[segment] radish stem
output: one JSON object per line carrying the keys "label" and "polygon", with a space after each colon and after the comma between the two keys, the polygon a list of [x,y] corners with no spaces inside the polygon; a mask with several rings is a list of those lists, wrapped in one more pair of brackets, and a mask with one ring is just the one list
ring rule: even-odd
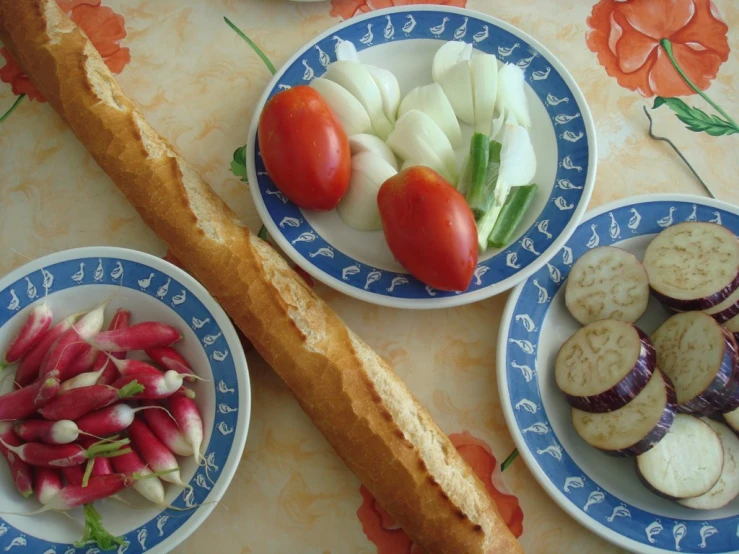
{"label": "radish stem", "polygon": [[75,547],[79,548],[90,542],[94,542],[102,551],[113,550],[126,543],[122,537],[115,537],[106,530],[102,524],[102,518],[92,504],[88,504],[83,507],[83,511],[85,518],[85,527],[83,536],[81,540],[74,543]]}

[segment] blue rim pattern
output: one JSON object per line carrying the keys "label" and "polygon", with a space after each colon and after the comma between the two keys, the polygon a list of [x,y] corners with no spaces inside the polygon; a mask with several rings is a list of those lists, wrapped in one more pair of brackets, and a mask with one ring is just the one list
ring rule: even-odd
{"label": "blue rim pattern", "polygon": [[504,280],[523,270],[538,258],[564,230],[582,199],[589,167],[589,151],[587,131],[574,96],[562,77],[541,53],[514,34],[473,16],[452,12],[432,11],[406,11],[392,15],[380,15],[352,24],[310,46],[284,73],[269,94],[269,98],[286,88],[307,83],[325,72],[326,66],[335,59],[335,44],[343,40],[353,42],[359,51],[382,44],[410,39],[463,40],[471,43],[479,50],[497,56],[500,61],[516,64],[525,71],[527,80],[545,107],[555,129],[558,149],[558,166],[553,189],[545,208],[537,221],[517,242],[478,266],[468,290],[462,293],[439,291],[425,285],[410,275],[386,271],[359,262],[328,243],[304,218],[300,209],[285,198],[270,179],[262,162],[257,136],[254,159],[259,190],[267,211],[275,227],[305,260],[309,264],[330,276],[350,286],[384,296],[413,299],[441,298],[473,292]]}
{"label": "blue rim pattern", "polygon": [[[512,313],[507,341],[505,371],[508,384],[508,400],[513,409],[516,425],[527,448],[549,480],[575,508],[615,533],[644,545],[673,552],[726,553],[739,549],[738,518],[684,520],[651,514],[624,501],[586,475],[561,445],[544,410],[537,372],[537,350],[541,332],[551,301],[566,279],[574,261],[592,248],[610,245],[635,236],[654,234],[674,224],[685,221],[702,221],[722,224],[739,236],[739,216],[718,208],[682,201],[653,201],[621,207],[586,220],[579,226],[566,245],[551,261],[523,284]],[[708,514],[696,512],[697,519]]]}
{"label": "blue rim pattern", "polygon": [[[208,477],[215,482],[226,462],[233,446],[240,398],[235,364],[221,329],[215,322],[215,318],[196,296],[177,280],[154,268],[130,260],[104,257],[100,258],[80,258],[57,263],[23,276],[0,292],[0,328],[17,313],[47,295],[84,285],[113,285],[143,292],[167,305],[189,324],[208,354],[216,383],[215,396],[214,428],[205,455],[205,465],[197,471],[190,482],[192,489],[187,489],[171,503],[175,508],[194,508],[205,501],[212,488]],[[123,537],[127,544],[118,548],[118,553],[138,554],[153,548],[186,523],[196,511],[174,512],[167,509],[144,525],[128,533]],[[66,554],[87,553],[93,545],[75,548],[71,545],[51,542],[23,533],[0,518],[0,547],[3,551]]]}

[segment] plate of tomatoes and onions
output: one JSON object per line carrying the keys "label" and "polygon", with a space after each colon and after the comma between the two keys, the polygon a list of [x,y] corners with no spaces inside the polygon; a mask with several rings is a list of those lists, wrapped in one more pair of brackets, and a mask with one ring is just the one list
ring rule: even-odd
{"label": "plate of tomatoes and onions", "polygon": [[250,131],[247,155],[248,176],[256,206],[271,238],[300,266],[317,279],[342,292],[376,304],[410,308],[445,307],[469,303],[505,291],[541,268],[559,251],[581,220],[594,184],[596,157],[594,125],[583,95],[563,65],[540,44],[509,24],[465,9],[413,6],[381,10],[337,25],[308,43],[277,73],[258,104]]}

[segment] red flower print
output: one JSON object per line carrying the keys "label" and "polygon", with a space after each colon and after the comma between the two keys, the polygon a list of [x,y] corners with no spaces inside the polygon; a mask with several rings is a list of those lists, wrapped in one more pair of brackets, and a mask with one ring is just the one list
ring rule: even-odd
{"label": "red flower print", "polygon": [[[501,516],[516,537],[520,537],[523,531],[523,513],[516,497],[506,492],[499,478],[499,471],[495,457],[487,444],[466,432],[450,435],[450,439],[464,460],[468,463],[485,485],[496,505]],[[366,488],[362,486],[360,490],[363,500],[357,514],[367,538],[376,545],[378,554],[422,554],[422,551],[378,504]]]}
{"label": "red flower print", "polygon": [[[121,47],[120,43],[126,36],[123,17],[117,14],[110,8],[100,5],[100,0],[57,0],[60,7],[85,33],[100,53],[112,73],[119,74],[130,61],[130,53],[128,48]],[[20,66],[8,50],[3,47],[0,52],[5,59],[5,64],[0,70],[0,80],[11,85],[13,93],[17,95],[25,94],[31,99],[43,102],[43,97],[23,72]]]}
{"label": "red flower print", "polygon": [[330,15],[344,19],[348,19],[358,14],[395,6],[400,6],[422,4],[442,5],[446,6],[465,7],[468,0],[331,0],[331,6]]}
{"label": "red flower print", "polygon": [[588,48],[596,54],[610,76],[615,77],[621,86],[637,91],[645,97],[657,96],[672,97],[693,94],[692,90],[674,68],[660,41],[667,38],[672,44],[674,58],[689,79],[701,90],[705,90],[716,76],[721,63],[728,59],[729,51],[727,36],[728,29],[712,0],[634,0],[627,2],[612,0],[599,0],[587,21],[590,28],[587,35]]}

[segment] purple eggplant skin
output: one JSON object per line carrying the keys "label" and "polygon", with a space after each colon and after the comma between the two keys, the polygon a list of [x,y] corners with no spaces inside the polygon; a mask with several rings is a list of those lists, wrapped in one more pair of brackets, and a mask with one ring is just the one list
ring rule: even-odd
{"label": "purple eggplant skin", "polygon": [[667,396],[667,401],[664,410],[660,419],[653,429],[639,441],[631,446],[623,449],[613,450],[599,450],[604,453],[616,457],[633,457],[645,453],[661,441],[668,432],[674,421],[677,412],[676,395],[673,383],[667,375],[663,373],[662,376],[664,380]]}
{"label": "purple eggplant skin", "polygon": [[709,296],[701,298],[686,300],[675,299],[660,292],[655,289],[650,285],[650,289],[652,293],[660,302],[673,310],[680,312],[691,311],[702,311],[718,305],[731,295],[739,286],[739,272],[734,279],[721,290]]}
{"label": "purple eggplant skin", "polygon": [[602,413],[614,411],[624,406],[638,395],[649,382],[656,367],[656,351],[649,337],[640,329],[634,326],[638,334],[641,344],[640,354],[634,367],[615,385],[610,389],[592,396],[574,396],[565,393],[566,399],[571,406],[587,412]]}
{"label": "purple eggplant skin", "polygon": [[716,376],[706,389],[691,399],[677,406],[678,413],[697,415],[708,415],[716,411],[726,411],[723,407],[727,399],[727,394],[732,388],[731,380],[737,363],[737,354],[736,343],[733,334],[721,327],[724,338],[725,346],[723,358]]}
{"label": "purple eggplant skin", "polygon": [[[729,332],[732,338],[736,354],[734,370],[724,391],[724,401],[716,414],[730,412],[738,408],[739,408],[739,348],[735,336]],[[718,421],[722,421],[723,419],[719,417]]]}
{"label": "purple eggplant skin", "polygon": [[714,314],[710,314],[719,324],[723,324],[729,321],[739,314],[739,301],[736,304],[721,311]]}

